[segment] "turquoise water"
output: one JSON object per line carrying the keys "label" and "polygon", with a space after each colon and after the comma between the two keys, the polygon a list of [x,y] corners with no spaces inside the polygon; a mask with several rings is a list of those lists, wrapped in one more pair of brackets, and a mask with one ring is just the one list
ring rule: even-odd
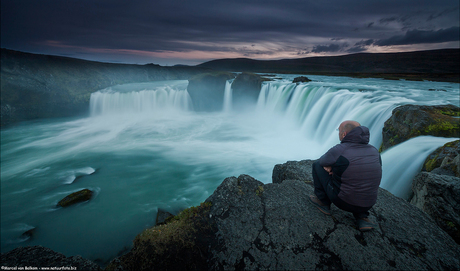
{"label": "turquoise water", "polygon": [[[204,113],[194,111],[186,89],[188,81],[178,81],[120,86],[94,93],[91,100],[91,112],[88,118],[46,120],[22,123],[1,131],[1,247],[3,252],[25,245],[42,245],[70,256],[79,255],[103,263],[130,247],[135,236],[145,228],[153,226],[158,208],[174,213],[204,201],[226,177],[248,174],[265,183],[271,182],[273,165],[291,160],[315,159],[339,141],[335,130],[343,119],[356,119],[371,129],[371,143],[378,147],[381,142],[381,130],[392,109],[401,104],[458,104],[459,84],[427,82],[415,82],[312,76],[313,82],[296,86],[288,82],[295,76],[285,76],[282,80],[264,84],[258,103],[244,110],[232,110],[229,101],[222,101],[226,106],[224,112]],[[399,178],[402,166],[406,169],[421,166],[410,161],[453,139],[424,137],[406,145],[401,145],[382,155],[384,162],[384,179],[381,186],[389,185],[394,193],[403,195],[408,183],[415,173]],[[68,208],[55,208],[57,202],[68,194],[85,188],[93,190],[95,194],[91,200]],[[35,227],[32,238],[21,237],[22,232]],[[407,156],[397,162],[398,152]],[[417,145],[426,146],[420,151]]]}

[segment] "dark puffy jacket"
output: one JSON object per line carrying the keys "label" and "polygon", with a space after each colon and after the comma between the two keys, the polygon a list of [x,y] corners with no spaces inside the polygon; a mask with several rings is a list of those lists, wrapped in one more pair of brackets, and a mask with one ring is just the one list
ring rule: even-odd
{"label": "dark puffy jacket", "polygon": [[344,201],[355,206],[370,207],[376,203],[378,190],[382,175],[382,164],[380,154],[376,148],[368,144],[370,135],[368,127],[360,126],[352,130],[342,139],[341,143],[333,147],[320,158],[319,162],[321,166],[332,166],[333,176],[333,182],[340,190],[338,197]]}

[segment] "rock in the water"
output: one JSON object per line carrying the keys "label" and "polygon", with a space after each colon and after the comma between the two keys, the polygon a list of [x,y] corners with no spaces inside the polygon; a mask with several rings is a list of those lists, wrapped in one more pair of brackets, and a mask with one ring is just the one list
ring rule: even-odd
{"label": "rock in the water", "polygon": [[87,201],[91,199],[93,193],[91,190],[87,189],[84,189],[77,192],[75,192],[67,196],[58,202],[57,206],[60,207],[65,207],[81,202]]}
{"label": "rock in the water", "polygon": [[460,116],[460,108],[456,106],[452,105],[426,106],[414,105],[404,105],[394,109],[390,118],[385,123],[382,132],[383,137],[381,151],[383,151],[408,139],[422,135],[428,135],[444,137],[459,137],[460,133],[460,119],[457,117]]}
{"label": "rock in the water", "polygon": [[460,245],[460,178],[456,177],[425,172],[420,172],[415,178],[412,184],[412,190],[414,194],[410,201],[414,205],[422,210],[431,216],[439,227],[440,227],[445,231]]}
{"label": "rock in the water", "polygon": [[[80,256],[75,256],[67,257],[62,254],[41,246],[31,246],[27,247],[20,247],[6,253],[1,253],[1,259],[2,271],[4,267],[34,267],[38,268],[43,267],[50,267],[48,268],[57,267],[67,267],[61,270],[101,270],[101,268],[95,263]],[[19,270],[18,268],[13,270]]]}
{"label": "rock in the water", "polygon": [[226,81],[235,77],[234,73],[222,72],[214,72],[201,74],[196,75],[189,79],[189,84],[187,90],[193,102],[194,109],[197,111],[207,111],[209,112],[222,110]]}
{"label": "rock in the water", "polygon": [[303,160],[301,161],[289,161],[283,164],[279,164],[275,165],[272,175],[272,183],[280,183],[285,180],[299,180],[309,184],[313,183],[312,172],[312,165],[316,160]]}
{"label": "rock in the water", "polygon": [[313,80],[311,80],[304,76],[302,76],[294,78],[292,83],[304,83],[312,81]]}
{"label": "rock in the water", "polygon": [[157,214],[156,218],[156,222],[155,225],[158,225],[163,224],[169,219],[173,217],[174,217],[174,215],[164,210],[160,209],[159,208]]}
{"label": "rock in the water", "polygon": [[24,232],[21,236],[22,238],[27,239],[32,238],[36,231],[36,229],[37,228],[33,227],[32,228]]}

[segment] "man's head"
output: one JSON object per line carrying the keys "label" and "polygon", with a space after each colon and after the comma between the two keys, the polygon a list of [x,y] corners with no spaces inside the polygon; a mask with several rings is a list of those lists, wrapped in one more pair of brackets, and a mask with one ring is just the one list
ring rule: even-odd
{"label": "man's head", "polygon": [[357,127],[362,126],[358,122],[350,120],[348,120],[341,123],[338,129],[339,129],[339,137],[340,141],[352,130]]}

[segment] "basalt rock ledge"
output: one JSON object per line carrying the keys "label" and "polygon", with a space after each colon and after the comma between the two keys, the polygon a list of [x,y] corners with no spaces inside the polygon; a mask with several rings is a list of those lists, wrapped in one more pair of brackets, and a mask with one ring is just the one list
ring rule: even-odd
{"label": "basalt rock ledge", "polygon": [[[424,270],[428,269],[441,270],[457,269],[460,265],[460,247],[452,238],[436,225],[428,215],[406,201],[395,196],[383,189],[379,190],[378,201],[371,211],[370,219],[377,223],[378,227],[372,231],[363,233],[358,230],[351,214],[332,207],[332,216],[327,216],[319,212],[308,200],[308,196],[313,193],[313,188],[307,180],[297,179],[292,170],[296,163],[292,162],[288,167],[279,167],[272,183],[265,184],[247,175],[226,178],[205,203],[208,207],[192,214],[193,225],[200,225],[186,234],[181,233],[181,242],[176,240],[170,250],[159,249],[162,245],[154,238],[144,238],[146,232],[138,236],[133,248],[128,254],[114,260],[106,269],[113,270],[126,270],[177,267],[177,258],[168,263],[165,259],[171,258],[171,251],[184,255],[181,250],[190,251],[190,246],[196,244],[195,251],[201,251],[181,262],[182,269],[237,270],[304,270],[321,269],[354,270]],[[167,224],[158,228],[146,229],[152,232],[165,231]],[[149,260],[149,266],[140,266],[135,263]],[[287,168],[291,171],[288,175],[282,173],[283,168]],[[283,181],[283,175],[290,179]]]}

